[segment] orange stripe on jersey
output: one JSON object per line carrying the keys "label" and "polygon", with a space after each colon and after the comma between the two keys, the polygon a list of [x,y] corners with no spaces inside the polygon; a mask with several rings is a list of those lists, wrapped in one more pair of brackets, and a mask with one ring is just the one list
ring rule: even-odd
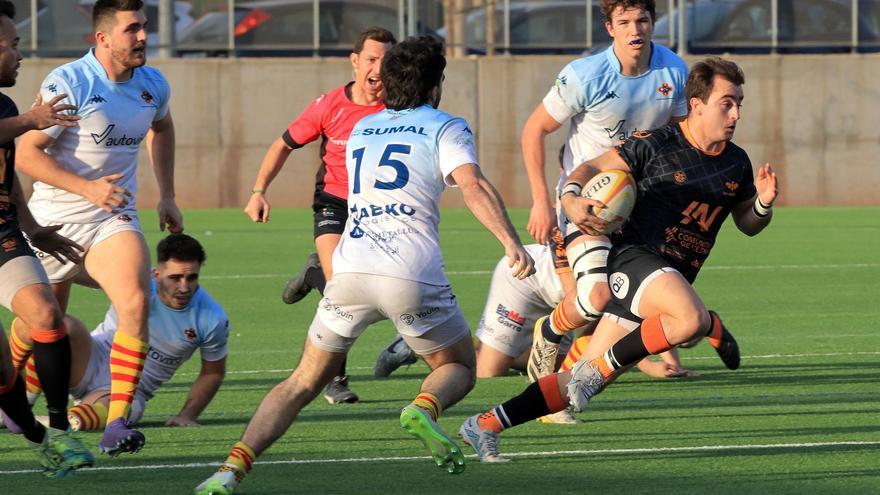
{"label": "orange stripe on jersey", "polygon": [[679,125],[683,133],[685,138],[694,148],[698,150],[702,153],[709,156],[716,156],[722,154],[726,146],[726,141],[721,143],[721,148],[717,151],[708,151],[701,148],[696,142],[691,133],[688,125],[686,120],[680,122]]}

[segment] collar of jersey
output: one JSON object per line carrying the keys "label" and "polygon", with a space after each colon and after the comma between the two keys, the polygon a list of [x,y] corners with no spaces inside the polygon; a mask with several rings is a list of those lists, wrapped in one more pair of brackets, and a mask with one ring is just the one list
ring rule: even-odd
{"label": "collar of jersey", "polygon": [[110,80],[105,69],[97,59],[94,53],[94,48],[90,48],[86,55],[83,58],[86,63],[91,66],[96,73],[100,76],[103,81],[113,84],[125,84],[135,79],[137,71],[137,67],[132,71],[132,75],[130,79],[125,81],[114,81]]}
{"label": "collar of jersey", "polygon": [[649,61],[649,67],[646,72],[637,76],[625,76],[621,74],[622,67],[613,50],[613,44],[605,50],[608,61],[611,66],[620,77],[634,79],[646,76],[659,65],[658,61],[659,55],[657,48],[653,41],[651,43],[651,57]]}

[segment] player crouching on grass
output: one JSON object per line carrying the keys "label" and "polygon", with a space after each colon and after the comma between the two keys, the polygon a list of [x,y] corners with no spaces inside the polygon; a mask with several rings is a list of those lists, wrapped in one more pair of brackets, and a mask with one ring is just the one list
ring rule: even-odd
{"label": "player crouching on grass", "polygon": [[354,126],[346,148],[350,211],[340,243],[332,254],[334,271],[311,324],[300,362],[289,378],[278,384],[266,395],[244,432],[219,470],[195,489],[197,494],[227,495],[236,489],[257,457],[285,433],[303,407],[312,401],[331,378],[360,334],[371,324],[388,318],[407,342],[432,367],[414,400],[400,412],[400,425],[428,447],[437,466],[454,475],[465,469],[463,452],[436,423],[441,411],[460,401],[475,384],[475,356],[470,331],[446,277],[439,244],[440,196],[446,185],[460,187],[466,206],[503,246],[513,273],[521,280],[534,273],[534,262],[522,245],[496,190],[483,176],[477,163],[473,136],[465,120],[437,110],[442,92],[443,73],[446,63],[441,42],[430,37],[408,39],[390,49],[382,60],[381,75],[385,90],[385,110],[362,119]]}
{"label": "player crouching on grass", "polygon": [[601,203],[581,197],[578,191],[596,172],[615,169],[632,173],[639,189],[635,208],[621,231],[613,236],[608,268],[612,298],[581,360],[570,371],[549,375],[528,386],[523,393],[498,406],[466,419],[459,432],[484,462],[504,462],[497,449],[500,431],[565,408],[569,403],[579,411],[612,380],[644,358],[705,335],[730,370],[739,366],[739,348],[716,314],[708,310],[691,285],[708,256],[724,220],[731,214],[739,230],[752,237],[762,231],[771,221],[771,208],[778,195],[777,177],[768,163],[759,169],[756,180],[746,152],[730,141],[740,117],[744,78],[742,71],[734,62],[711,57],[694,65],[686,84],[689,112],[686,121],[665,126],[652,132],[630,137],[622,144],[579,167],[571,175],[561,200],[569,218],[589,235],[597,235],[605,223],[590,213],[590,206],[601,207]]}

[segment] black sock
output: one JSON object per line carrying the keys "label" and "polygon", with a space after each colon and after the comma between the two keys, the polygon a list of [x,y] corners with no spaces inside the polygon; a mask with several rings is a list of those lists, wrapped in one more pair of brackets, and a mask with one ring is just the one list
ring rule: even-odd
{"label": "black sock", "polygon": [[516,426],[546,415],[550,413],[543,394],[540,388],[539,382],[534,382],[529,385],[521,394],[503,403],[500,407],[510,424],[506,425],[502,422],[505,428]]}
{"label": "black sock", "polygon": [[52,343],[34,342],[33,350],[36,369],[46,398],[50,427],[64,431],[69,428],[67,413],[71,360],[71,353],[69,337],[66,336]]}
{"label": "black sock", "polygon": [[339,370],[336,376],[342,377],[346,376],[347,355],[342,362],[340,366]]}
{"label": "black sock", "polygon": [[551,317],[547,317],[542,323],[541,332],[545,340],[556,344],[560,344],[563,337],[563,335],[555,333],[552,329],[550,321]]}
{"label": "black sock", "polygon": [[326,280],[322,268],[318,267],[311,267],[306,271],[305,278],[305,282],[311,287],[319,291],[319,293],[323,296],[324,291],[326,284]]}
{"label": "black sock", "polygon": [[42,442],[45,432],[45,428],[36,421],[27,400],[23,378],[17,377],[14,384],[10,390],[4,394],[0,394],[0,406],[3,410],[4,414],[21,428],[25,437],[32,442],[38,443]]}
{"label": "black sock", "polygon": [[642,329],[641,326],[629,333],[612,346],[607,353],[611,363],[612,367],[616,370],[628,365],[637,363],[650,354],[645,345],[642,336]]}

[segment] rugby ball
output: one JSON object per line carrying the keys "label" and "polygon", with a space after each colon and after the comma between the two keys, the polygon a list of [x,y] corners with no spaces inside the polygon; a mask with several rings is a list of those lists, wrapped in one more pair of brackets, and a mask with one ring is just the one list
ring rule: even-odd
{"label": "rugby ball", "polygon": [[619,170],[611,170],[605,172],[601,172],[592,178],[582,189],[582,196],[588,198],[599,201],[605,205],[603,208],[591,207],[591,213],[607,222],[606,228],[601,232],[607,235],[617,231],[629,217],[635,205],[636,197],[636,184],[634,179],[629,173]]}

